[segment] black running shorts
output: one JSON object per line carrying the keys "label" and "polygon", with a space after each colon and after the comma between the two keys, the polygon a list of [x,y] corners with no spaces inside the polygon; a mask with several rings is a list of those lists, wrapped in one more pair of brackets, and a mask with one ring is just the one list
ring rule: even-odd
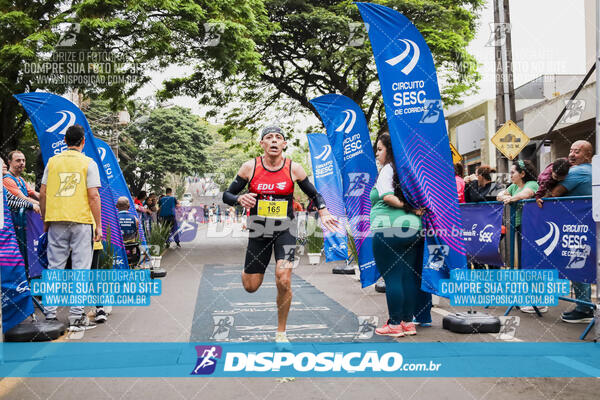
{"label": "black running shorts", "polygon": [[274,249],[276,263],[279,260],[286,260],[292,262],[295,260],[296,237],[292,235],[289,229],[285,229],[274,233],[272,237],[250,237],[248,241],[248,245],[245,262],[244,272],[250,274],[264,274],[269,263]]}

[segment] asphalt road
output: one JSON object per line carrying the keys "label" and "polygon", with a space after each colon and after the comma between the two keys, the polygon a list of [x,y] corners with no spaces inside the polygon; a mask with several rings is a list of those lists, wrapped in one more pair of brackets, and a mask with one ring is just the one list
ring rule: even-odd
{"label": "asphalt road", "polygon": [[[193,378],[5,378],[0,381],[0,397],[8,399],[198,399],[210,398],[227,399],[359,399],[371,398],[434,399],[596,399],[600,390],[600,380],[595,378],[348,378],[300,378],[290,381],[274,378]],[[239,296],[241,264],[244,257],[246,239],[236,224],[231,234],[202,226],[193,243],[183,243],[183,249],[170,249],[162,260],[168,275],[163,281],[163,295],[153,298],[150,307],[116,307],[106,323],[85,333],[83,337],[64,335],[60,341],[113,342],[184,342],[210,337],[215,331],[208,321],[217,321],[220,315],[233,315],[233,334],[220,340],[241,340],[252,325],[255,338],[269,340],[273,331],[273,312],[269,312],[270,293],[273,289],[272,275],[266,276],[263,288],[254,294],[247,294],[247,301],[242,297],[228,298],[229,294]],[[331,275],[331,263],[311,267],[303,256],[294,273],[295,302],[290,317],[290,325],[298,317],[289,336],[313,340],[356,340],[349,336],[341,339],[335,335],[349,334],[349,319],[339,324],[330,314],[342,315],[346,318],[365,317],[381,325],[387,317],[385,295],[376,293],[373,287],[362,289],[353,276]],[[496,342],[504,340],[538,342],[576,342],[584,326],[567,324],[560,321],[560,313],[571,306],[561,304],[540,317],[515,311],[510,314],[517,325],[513,335],[502,338],[495,334],[458,335],[442,329],[441,322],[445,314],[465,309],[454,309],[444,299],[432,310],[433,328],[419,328],[417,336],[395,339],[406,342]],[[201,288],[208,284],[225,299],[220,302],[207,302]],[[501,316],[506,308],[498,307],[486,310],[492,314]],[[244,308],[252,304],[255,317],[244,316]],[[303,297],[303,293],[318,293]]]}

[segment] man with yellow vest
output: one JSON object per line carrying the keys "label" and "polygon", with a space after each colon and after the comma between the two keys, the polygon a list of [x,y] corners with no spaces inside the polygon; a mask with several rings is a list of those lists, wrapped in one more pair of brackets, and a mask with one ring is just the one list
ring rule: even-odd
{"label": "man with yellow vest", "polygon": [[[71,252],[72,269],[90,269],[93,255],[93,242],[102,240],[101,217],[101,205],[98,189],[101,185],[97,163],[81,153],[85,144],[85,131],[79,124],[68,128],[64,139],[68,149],[61,153],[50,158],[44,171],[40,193],[40,207],[45,229],[48,233],[48,269],[63,269]],[[85,330],[95,327],[84,312],[84,307],[72,305],[70,309],[69,322],[71,331]],[[55,320],[57,306],[46,306],[46,320]]]}

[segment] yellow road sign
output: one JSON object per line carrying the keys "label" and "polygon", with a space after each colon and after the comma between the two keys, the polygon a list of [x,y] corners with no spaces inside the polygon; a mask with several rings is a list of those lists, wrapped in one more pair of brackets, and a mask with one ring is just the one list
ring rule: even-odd
{"label": "yellow road sign", "polygon": [[512,160],[519,154],[528,143],[529,139],[527,136],[513,121],[509,120],[498,130],[491,140],[498,150],[509,159]]}
{"label": "yellow road sign", "polygon": [[453,164],[455,164],[461,162],[463,158],[459,153],[452,143],[450,143],[450,147],[452,155]]}

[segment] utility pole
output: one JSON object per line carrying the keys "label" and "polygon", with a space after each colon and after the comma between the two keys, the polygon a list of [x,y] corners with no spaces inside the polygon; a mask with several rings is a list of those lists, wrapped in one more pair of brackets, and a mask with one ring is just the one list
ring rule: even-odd
{"label": "utility pole", "polygon": [[[515,123],[516,115],[514,92],[512,58],[511,31],[509,5],[509,0],[494,0],[494,32],[495,40],[493,44],[495,49],[496,83],[496,132],[507,120],[513,120]],[[504,157],[496,148],[497,170],[500,173],[508,173],[508,159]]]}

